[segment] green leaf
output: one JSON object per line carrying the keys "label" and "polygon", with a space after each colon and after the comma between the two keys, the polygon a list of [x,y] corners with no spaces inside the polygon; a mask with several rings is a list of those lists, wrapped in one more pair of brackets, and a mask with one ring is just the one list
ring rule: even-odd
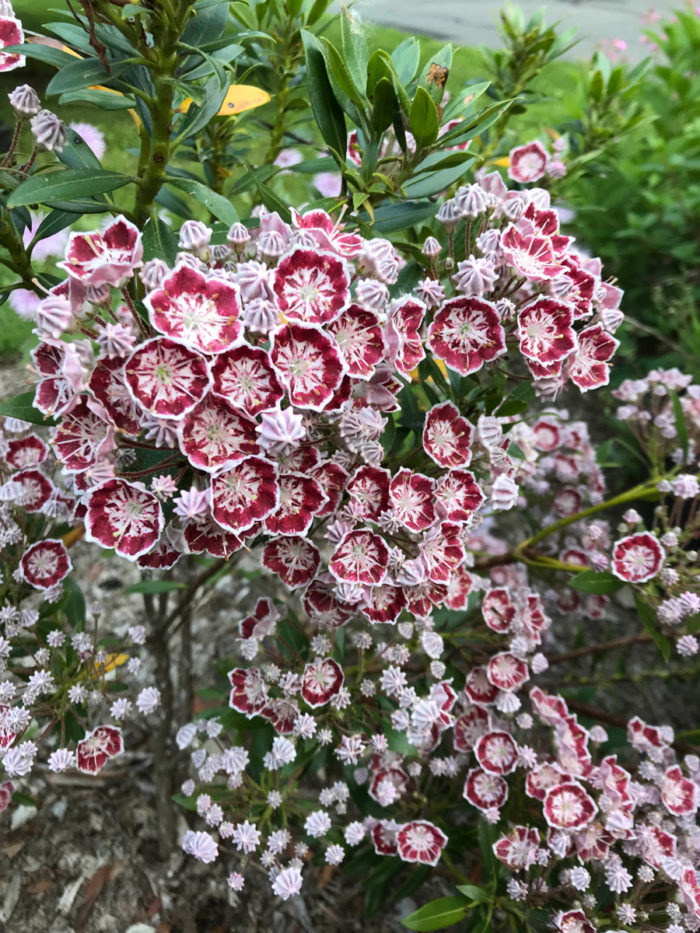
{"label": "green leaf", "polygon": [[3,49],[3,53],[17,53],[53,66],[57,68],[62,68],[76,61],[75,56],[50,46],[33,43],[27,43],[19,45],[9,46]]}
{"label": "green leaf", "polygon": [[46,94],[51,95],[60,95],[70,92],[87,88],[93,85],[106,85],[132,67],[132,62],[121,60],[110,62],[110,72],[106,71],[100,60],[96,58],[77,60],[73,57],[71,63],[63,66],[57,74],[53,76],[46,88]]}
{"label": "green leaf", "polygon": [[344,116],[330,83],[321,44],[310,32],[302,29],[301,33],[306,57],[307,79],[308,90],[314,116],[324,140],[341,163],[345,162],[347,143],[347,133]]}
{"label": "green leaf", "polygon": [[57,210],[53,210],[43,219],[39,226],[32,242],[36,242],[49,237],[71,225],[74,222],[81,216],[77,213],[73,214]]}
{"label": "green leaf", "polygon": [[340,15],[341,25],[341,45],[343,58],[353,82],[360,92],[364,94],[367,83],[367,67],[369,54],[364,26],[350,11],[347,7],[342,7]]}
{"label": "green leaf", "polygon": [[32,424],[45,425],[50,425],[56,422],[52,419],[46,417],[33,406],[35,392],[33,389],[21,393],[7,400],[0,402],[0,416],[11,417],[17,418]]}
{"label": "green leaf", "polygon": [[206,127],[220,109],[228,90],[228,86],[221,87],[218,78],[214,77],[204,86],[205,98],[201,105],[192,104],[176,126],[176,140],[180,141],[192,137]]}
{"label": "green leaf", "polygon": [[166,183],[194,197],[202,204],[218,219],[230,225],[238,221],[238,215],[232,203],[225,197],[213,191],[201,182],[186,178],[173,177],[169,175],[166,179]]}
{"label": "green leaf", "polygon": [[599,595],[605,595],[613,593],[620,589],[625,583],[608,571],[600,571],[586,570],[577,574],[570,579],[568,585],[577,590],[588,594]]}
{"label": "green leaf", "polygon": [[437,899],[425,905],[402,920],[402,925],[411,930],[429,933],[429,931],[440,930],[460,922],[466,917],[467,904],[462,896],[450,896]]}
{"label": "green leaf", "polygon": [[431,145],[437,139],[439,128],[439,120],[436,107],[430,95],[424,88],[419,86],[416,91],[410,110],[409,121],[411,131],[414,136],[419,147],[426,148]]}
{"label": "green leaf", "polygon": [[635,605],[641,622],[644,628],[651,636],[665,662],[670,661],[671,653],[671,642],[659,629],[658,622],[654,612],[648,604],[644,602],[639,593],[635,591],[634,596]]}
{"label": "green leaf", "polygon": [[371,127],[378,135],[384,132],[391,124],[399,105],[392,82],[387,78],[383,78],[376,83],[371,120]]}
{"label": "green leaf", "polygon": [[459,885],[458,884],[457,889],[466,897],[473,901],[480,903],[488,903],[491,899],[489,893],[483,889],[477,886],[469,884]]}
{"label": "green leaf", "polygon": [[511,397],[504,400],[494,413],[498,417],[508,417],[519,414],[528,409],[528,404],[526,401],[517,399]]}
{"label": "green leaf", "polygon": [[105,111],[113,111],[133,109],[135,104],[133,99],[124,95],[96,89],[84,89],[64,93],[59,98],[59,104],[64,105],[68,103],[87,103],[92,104]]}
{"label": "green leaf", "polygon": [[391,54],[391,59],[395,69],[398,78],[404,86],[410,84],[414,79],[420,63],[420,44],[415,36],[411,36],[398,45]]}
{"label": "green leaf", "polygon": [[7,203],[8,208],[30,205],[37,203],[42,204],[83,198],[109,192],[128,184],[131,180],[128,176],[112,171],[88,169],[70,169],[66,170],[36,174],[20,185],[10,196]]}
{"label": "green leaf", "polygon": [[190,20],[182,36],[183,41],[194,46],[202,45],[218,39],[224,31],[227,20],[229,3],[224,0],[215,3],[200,0],[194,7],[194,15]]}
{"label": "green leaf", "polygon": [[451,168],[429,173],[423,173],[418,178],[410,180],[403,186],[407,197],[413,199],[431,196],[447,188],[464,177],[468,168],[471,163],[464,163]]}
{"label": "green leaf", "polygon": [[58,154],[60,161],[70,169],[80,169],[101,170],[101,163],[87,143],[84,140],[74,129],[66,128],[67,143]]}
{"label": "green leaf", "polygon": [[166,593],[178,590],[186,589],[186,584],[175,580],[159,579],[153,580],[145,580],[131,585],[125,588],[124,593],[131,594],[150,594],[152,595]]}
{"label": "green leaf", "polygon": [[81,589],[73,577],[67,577],[63,582],[64,593],[62,605],[62,609],[71,627],[77,631],[82,631],[84,626],[86,614],[86,604],[84,595]]}
{"label": "green leaf", "polygon": [[178,238],[168,225],[159,216],[155,216],[146,223],[143,232],[143,239],[144,261],[156,258],[162,258],[170,267],[174,266],[176,255],[178,251]]}

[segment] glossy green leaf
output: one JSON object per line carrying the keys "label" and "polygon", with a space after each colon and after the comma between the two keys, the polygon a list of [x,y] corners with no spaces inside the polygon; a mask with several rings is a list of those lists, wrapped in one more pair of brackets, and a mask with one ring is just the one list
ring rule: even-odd
{"label": "glossy green leaf", "polygon": [[321,45],[319,41],[309,31],[301,30],[306,59],[308,90],[313,112],[322,137],[335,155],[338,161],[344,163],[347,145],[347,133],[344,115],[331,86]]}
{"label": "glossy green leaf", "polygon": [[92,104],[104,111],[115,111],[132,109],[135,105],[133,98],[120,94],[90,88],[63,93],[59,98],[59,104],[64,105],[68,103],[85,103]]}
{"label": "glossy green leaf", "polygon": [[369,54],[368,49],[365,28],[360,20],[346,7],[342,7],[340,15],[341,29],[341,46],[343,58],[353,82],[360,92],[364,94],[367,82],[367,67]]}
{"label": "glossy green leaf", "polygon": [[112,191],[129,183],[131,179],[127,176],[113,171],[97,171],[93,169],[79,168],[33,175],[13,192],[7,202],[9,208],[23,205],[42,204],[75,199],[78,200]]}
{"label": "glossy green leaf", "polygon": [[464,178],[467,170],[463,164],[439,171],[421,174],[418,178],[410,180],[403,186],[407,197],[413,199],[432,196]]}
{"label": "glossy green leaf", "polygon": [[411,107],[409,117],[410,130],[420,148],[427,148],[437,139],[439,128],[439,120],[435,103],[428,92],[424,88],[419,86],[416,91]]}
{"label": "glossy green leaf", "polygon": [[143,231],[143,240],[144,262],[154,258],[162,258],[169,266],[174,266],[178,248],[178,238],[167,223],[157,216],[153,216],[146,224]]}
{"label": "glossy green leaf", "polygon": [[70,128],[66,128],[67,143],[58,154],[60,161],[70,169],[80,169],[101,170],[101,163],[87,143],[76,131]]}
{"label": "glossy green leaf", "polygon": [[33,406],[33,402],[35,394],[34,389],[21,393],[9,399],[0,402],[0,416],[14,417],[32,424],[43,425],[50,425],[55,423],[52,418],[47,418]]}
{"label": "glossy green leaf", "polygon": [[401,920],[402,924],[408,929],[422,933],[444,929],[463,920],[466,916],[467,904],[463,896],[449,896],[436,899]]}
{"label": "glossy green leaf", "polygon": [[75,56],[63,51],[50,46],[34,43],[25,43],[20,45],[8,46],[3,49],[3,53],[16,53],[21,54],[30,59],[34,59],[53,66],[57,68],[62,68],[77,61]]}
{"label": "glossy green leaf", "polygon": [[232,203],[225,197],[213,191],[201,182],[186,178],[167,176],[166,180],[168,185],[172,186],[194,197],[210,211],[213,216],[229,225],[235,223],[238,219],[238,215]]}
{"label": "glossy green leaf", "polygon": [[110,71],[106,70],[99,59],[95,58],[79,60],[73,58],[70,64],[65,65],[49,82],[46,88],[47,95],[60,95],[70,92],[87,88],[93,85],[106,85],[117,78],[131,67],[131,63],[123,60],[110,62]]}
{"label": "glossy green leaf", "polygon": [[404,86],[408,85],[414,79],[420,63],[420,44],[418,40],[415,36],[411,36],[398,45],[391,54],[391,58],[398,78]]}
{"label": "glossy green leaf", "polygon": [[625,583],[608,571],[600,571],[586,570],[577,574],[570,579],[568,585],[577,590],[588,594],[599,595],[605,595],[613,593],[620,589]]}

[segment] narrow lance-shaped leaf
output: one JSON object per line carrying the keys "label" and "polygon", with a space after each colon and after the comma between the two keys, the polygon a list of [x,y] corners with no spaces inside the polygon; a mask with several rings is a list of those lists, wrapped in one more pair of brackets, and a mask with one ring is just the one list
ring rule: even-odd
{"label": "narrow lance-shaped leaf", "polygon": [[302,37],[306,58],[308,90],[313,112],[323,138],[340,163],[344,163],[347,146],[347,132],[343,113],[335,97],[329,80],[321,47],[316,37],[302,29]]}
{"label": "narrow lance-shaped leaf", "polygon": [[85,199],[87,197],[106,193],[128,184],[131,180],[128,176],[112,171],[97,171],[93,169],[82,168],[36,174],[23,183],[13,192],[8,200],[8,207],[64,201]]}

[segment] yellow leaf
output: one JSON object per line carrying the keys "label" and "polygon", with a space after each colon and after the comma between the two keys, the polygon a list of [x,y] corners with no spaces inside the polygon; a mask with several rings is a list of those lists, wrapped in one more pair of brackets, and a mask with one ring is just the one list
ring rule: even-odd
{"label": "yellow leaf", "polygon": [[507,168],[510,164],[508,155],[498,159],[492,160],[490,164],[497,165],[495,166],[503,167]]}
{"label": "yellow leaf", "polygon": [[[231,85],[217,114],[219,116],[232,115],[256,108],[269,102],[271,98],[267,92],[259,88],[248,85]],[[185,98],[176,110],[183,113],[187,112],[192,103],[192,98]]]}
{"label": "yellow leaf", "polygon": [[81,524],[62,535],[62,540],[65,546],[68,548],[83,538],[85,531],[84,525]]}

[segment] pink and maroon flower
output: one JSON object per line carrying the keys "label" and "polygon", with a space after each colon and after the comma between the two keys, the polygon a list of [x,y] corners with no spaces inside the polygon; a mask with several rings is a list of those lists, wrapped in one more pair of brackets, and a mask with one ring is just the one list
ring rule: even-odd
{"label": "pink and maroon flower", "polygon": [[330,401],[336,388],[340,385],[343,374],[343,367],[337,343],[318,327],[310,325],[293,324],[280,327],[273,335],[271,359],[280,381],[287,390],[292,403],[298,407],[320,410]]}
{"label": "pink and maroon flower", "polygon": [[212,478],[211,484],[212,494],[212,513],[216,521],[224,528],[238,534],[250,528],[256,522],[262,521],[274,512],[279,503],[279,490],[276,467],[273,463],[260,457],[251,456],[235,464],[231,469]]}
{"label": "pink and maroon flower", "polygon": [[313,624],[323,629],[334,630],[345,625],[354,613],[352,607],[336,598],[333,592],[333,586],[328,583],[324,583],[319,580],[312,580],[305,591],[302,600],[304,608]]}
{"label": "pink and maroon flower", "polygon": [[227,559],[243,547],[243,541],[235,534],[223,528],[209,516],[205,521],[190,521],[185,524],[183,531],[183,537],[189,553],[198,554],[205,553],[214,557]]}
{"label": "pink and maroon flower", "polygon": [[619,341],[604,330],[601,325],[595,325],[582,331],[578,336],[578,348],[569,365],[569,377],[574,384],[584,392],[608,384],[610,369],[609,362],[619,345]]}
{"label": "pink and maroon flower", "polygon": [[19,470],[39,466],[46,458],[48,454],[48,449],[45,443],[37,436],[32,433],[22,438],[11,440],[7,446],[5,461],[11,468]]}
{"label": "pink and maroon flower", "polygon": [[535,862],[537,850],[539,846],[539,835],[536,829],[521,825],[517,825],[505,836],[500,838],[493,846],[493,851],[497,858],[513,871],[525,871]]}
{"label": "pink and maroon flower", "polygon": [[138,557],[136,562],[139,567],[156,570],[168,570],[172,569],[182,556],[182,551],[175,548],[167,538],[167,528],[166,532],[163,536],[149,552]]}
{"label": "pink and maroon flower", "polygon": [[279,503],[275,512],[265,519],[265,526],[268,532],[275,535],[296,536],[304,536],[308,532],[317,509],[323,503],[324,495],[320,485],[315,479],[300,473],[281,473],[278,478],[279,496]]}
{"label": "pink and maroon flower", "polygon": [[370,589],[369,594],[361,607],[361,612],[373,623],[383,623],[394,624],[407,604],[407,599],[402,587],[389,584],[381,584]]}
{"label": "pink and maroon flower", "polygon": [[449,521],[461,523],[467,521],[474,512],[478,510],[485,498],[484,494],[475,479],[474,474],[469,471],[451,470],[438,481],[435,493],[435,498],[441,511]]}
{"label": "pink and maroon flower", "polygon": [[169,338],[157,337],[146,341],[137,348],[125,364],[126,383],[135,402],[155,417],[177,419],[182,418],[197,405],[208,392],[211,384],[211,377],[206,360],[197,352]]}
{"label": "pink and maroon flower", "polygon": [[482,768],[489,773],[500,775],[510,774],[516,767],[518,760],[518,747],[515,741],[508,732],[496,730],[484,734],[477,740],[474,749],[477,760]]}
{"label": "pink and maroon flower", "polygon": [[442,851],[448,840],[446,835],[432,823],[427,821],[416,820],[405,824],[399,829],[396,837],[399,857],[405,862],[416,863],[433,866],[438,863]]}
{"label": "pink and maroon flower", "polygon": [[292,589],[308,584],[314,577],[320,565],[320,554],[315,545],[302,537],[281,537],[267,543],[263,551],[262,562],[265,567],[278,575],[287,586]]}
{"label": "pink and maroon flower", "polygon": [[597,927],[587,919],[584,911],[578,909],[559,913],[555,918],[555,922],[558,933],[597,933]]}
{"label": "pink and maroon flower", "polygon": [[346,534],[331,556],[329,563],[329,570],[338,581],[375,586],[381,584],[386,576],[389,557],[389,551],[382,537],[367,530],[355,530]]}
{"label": "pink and maroon flower", "polygon": [[317,708],[330,702],[340,691],[343,685],[344,677],[341,667],[337,662],[330,658],[323,659],[317,659],[305,666],[302,678],[301,696],[310,707]]}
{"label": "pink and maroon flower", "polygon": [[473,431],[472,425],[460,415],[458,408],[450,401],[434,406],[428,411],[423,430],[423,445],[426,452],[439,466],[449,469],[468,466],[471,460],[471,442]]}
{"label": "pink and maroon flower", "polygon": [[85,285],[96,287],[107,285],[117,288],[124,284],[142,263],[143,250],[140,230],[121,215],[101,233],[97,231],[87,233],[71,232],[65,261],[58,263],[70,276],[79,280]]}
{"label": "pink and maroon flower", "polygon": [[387,510],[389,502],[389,489],[391,474],[387,469],[365,465],[357,469],[347,484],[346,490],[352,501],[356,513],[359,517],[373,521],[377,521],[382,513]]}
{"label": "pink and maroon flower", "polygon": [[371,837],[375,852],[379,855],[390,856],[398,853],[396,838],[399,827],[394,821],[382,820],[377,823],[371,831]]}
{"label": "pink and maroon flower", "polygon": [[389,488],[389,499],[396,518],[409,530],[415,532],[424,530],[432,525],[436,518],[434,505],[435,495],[435,483],[431,478],[419,473],[415,473],[408,469],[402,467],[392,479]]}
{"label": "pink and maroon flower", "polygon": [[75,401],[83,386],[84,376],[80,358],[72,344],[48,341],[44,341],[31,351],[32,360],[37,371],[42,377],[36,386],[33,404],[39,411],[46,415],[60,415],[66,412]]}
{"label": "pink and maroon flower", "polygon": [[404,770],[398,767],[389,767],[387,768],[382,768],[374,773],[370,784],[368,788],[368,794],[374,800],[383,805],[381,791],[382,785],[391,784],[395,789],[397,796],[401,796],[405,792],[408,782],[408,776]]}
{"label": "pink and maroon flower", "polygon": [[547,791],[553,787],[574,780],[573,776],[564,772],[556,765],[552,763],[545,762],[528,773],[526,779],[525,791],[527,795],[540,801],[544,801]]}
{"label": "pink and maroon flower", "polygon": [[188,265],[182,264],[162,283],[161,287],[147,295],[144,299],[152,326],[162,333],[206,354],[218,354],[233,347],[241,336],[242,326],[239,320],[240,310],[240,300],[237,286],[220,278],[207,276]]}
{"label": "pink and maroon flower", "polygon": [[92,489],[86,500],[87,509],[85,519],[86,537],[106,548],[115,549],[118,554],[130,560],[134,560],[151,549],[159,539],[164,525],[164,518],[160,503],[154,495],[140,486],[119,478],[114,478]]}
{"label": "pink and maroon flower", "polygon": [[249,456],[261,453],[257,441],[256,425],[253,420],[237,412],[222,400],[209,394],[178,423],[178,440],[181,451],[194,467],[209,472],[226,469]]}
{"label": "pink and maroon flower", "polygon": [[544,816],[548,824],[555,828],[568,830],[581,829],[592,821],[598,810],[596,804],[580,784],[574,781],[570,781],[555,785],[548,790],[545,797],[543,807]]}
{"label": "pink and maroon flower", "polygon": [[72,568],[71,562],[65,544],[59,539],[45,539],[31,545],[22,556],[20,567],[25,581],[35,588],[45,590],[57,585],[66,577]]}
{"label": "pink and maroon flower", "polygon": [[279,262],[275,273],[273,288],[279,309],[286,319],[314,324],[326,324],[336,319],[347,304],[349,297],[349,279],[343,262],[332,254],[316,250],[296,248]]}
{"label": "pink and maroon flower", "polygon": [[463,563],[451,576],[448,585],[448,589],[445,599],[445,605],[452,610],[462,610],[467,608],[469,595],[473,589],[474,579],[465,565]]}
{"label": "pink and maroon flower", "polygon": [[505,259],[519,274],[534,282],[549,280],[557,276],[563,268],[556,254],[552,238],[548,236],[527,234],[519,231],[517,227],[511,224],[502,235],[501,245]]}
{"label": "pink and maroon flower", "polygon": [[[349,476],[346,470],[338,464],[329,459],[311,468],[310,474],[322,489],[326,501],[315,509],[315,515],[320,517],[334,513],[338,506],[343,492],[348,482]],[[308,451],[315,448],[307,448]]]}
{"label": "pink and maroon flower", "polygon": [[516,609],[511,600],[507,588],[493,588],[486,593],[482,602],[482,615],[487,626],[494,631],[503,634],[509,631],[516,617]]}
{"label": "pink and maroon flower", "polygon": [[[10,781],[5,781],[0,784],[0,813],[4,812],[8,807],[15,789],[14,784]],[[1,59],[0,62],[0,70],[2,70],[1,65]]]}
{"label": "pink and maroon flower", "polygon": [[421,548],[421,557],[427,571],[429,579],[436,583],[448,583],[453,573],[464,560],[465,556],[464,546],[459,536],[460,526],[447,522],[443,522],[432,529],[424,535]]}
{"label": "pink and maroon flower", "polygon": [[359,235],[343,231],[343,227],[324,211],[320,210],[313,210],[307,211],[302,215],[292,207],[291,211],[293,227],[300,232],[303,239],[310,239],[321,249],[336,253],[348,259],[354,259],[363,248],[363,239]]}
{"label": "pink and maroon flower", "polygon": [[106,726],[99,726],[85,735],[83,739],[77,743],[76,755],[78,768],[82,773],[95,774],[100,772],[107,761],[121,754],[124,750],[122,734],[118,727]]}
{"label": "pink and maroon flower", "polygon": [[[21,21],[11,16],[2,16],[0,19],[0,50],[9,46],[20,45],[24,43],[24,36]],[[9,53],[0,51],[0,72],[6,72],[17,68],[24,67],[26,60],[25,56],[17,53]]]}
{"label": "pink and maroon flower", "polygon": [[693,816],[698,808],[699,793],[695,782],[684,776],[679,766],[675,765],[666,770],[661,785],[661,798],[668,811],[675,816]]}
{"label": "pink and maroon flower", "polygon": [[518,315],[518,331],[520,342],[520,351],[526,357],[546,365],[565,358],[575,349],[577,341],[576,334],[572,327],[573,313],[570,306],[549,298],[540,298],[528,304]]}
{"label": "pink and maroon flower", "polygon": [[377,364],[382,361],[385,351],[383,332],[376,314],[353,303],[327,328],[335,338],[348,373],[352,377],[366,380],[371,378]]}
{"label": "pink and maroon flower", "polygon": [[128,390],[124,365],[124,361],[119,358],[103,358],[98,361],[90,377],[89,386],[93,394],[103,407],[112,422],[117,429],[131,435],[137,435],[141,429],[139,417],[139,409]]}
{"label": "pink and maroon flower", "polygon": [[465,685],[465,693],[469,701],[473,703],[485,706],[495,704],[500,692],[488,679],[485,667],[477,666],[472,669],[467,677]]}
{"label": "pink and maroon flower", "polygon": [[23,496],[23,509],[28,512],[39,512],[51,497],[55,488],[49,479],[38,469],[27,469],[16,473],[12,476],[12,480],[22,486]]}
{"label": "pink and maroon flower", "polygon": [[480,736],[489,730],[489,715],[486,710],[475,705],[466,713],[458,717],[454,723],[453,745],[456,751],[467,753],[472,750]]}
{"label": "pink and maroon flower", "polygon": [[420,328],[426,312],[425,305],[410,297],[405,297],[393,305],[386,325],[387,350],[396,368],[405,375],[410,375],[425,357],[425,353],[420,334]]}
{"label": "pink and maroon flower", "polygon": [[468,375],[481,369],[483,365],[506,352],[505,335],[498,312],[492,303],[477,298],[455,298],[444,302],[430,326],[428,341],[433,353],[451,369],[463,375]]}
{"label": "pink and maroon flower", "polygon": [[259,714],[267,703],[267,689],[261,673],[257,668],[252,667],[247,669],[235,668],[227,674],[232,687],[229,700],[230,706],[250,719]]}
{"label": "pink and maroon flower", "polygon": [[540,142],[536,140],[525,145],[512,149],[509,155],[509,161],[508,174],[511,179],[522,184],[528,184],[536,181],[544,176],[549,158],[548,154]]}
{"label": "pink and maroon flower", "polygon": [[113,430],[98,403],[84,395],[80,401],[63,417],[55,430],[51,442],[55,453],[68,472],[78,472],[92,467],[106,453],[114,447]]}
{"label": "pink and maroon flower", "polygon": [[506,692],[517,691],[529,678],[528,666],[526,662],[509,652],[502,652],[493,656],[489,661],[487,667],[487,677],[493,685]]}
{"label": "pink and maroon flower", "polygon": [[259,598],[256,603],[253,613],[239,622],[239,633],[242,638],[246,639],[253,637],[260,639],[273,631],[275,623],[279,617],[279,613],[273,603],[268,598]]}
{"label": "pink and maroon flower", "polygon": [[234,408],[240,408],[252,417],[267,409],[274,408],[284,394],[265,350],[251,347],[247,344],[243,344],[218,356],[212,366],[212,394],[223,399]]}
{"label": "pink and maroon flower", "polygon": [[646,532],[627,536],[615,542],[613,550],[612,569],[613,574],[625,582],[638,583],[646,582],[656,576],[662,568],[665,558],[665,551],[656,537]]}
{"label": "pink and maroon flower", "polygon": [[534,425],[532,430],[533,436],[533,441],[538,450],[546,452],[551,452],[559,447],[561,443],[561,432],[559,426],[554,422],[542,419]]}

